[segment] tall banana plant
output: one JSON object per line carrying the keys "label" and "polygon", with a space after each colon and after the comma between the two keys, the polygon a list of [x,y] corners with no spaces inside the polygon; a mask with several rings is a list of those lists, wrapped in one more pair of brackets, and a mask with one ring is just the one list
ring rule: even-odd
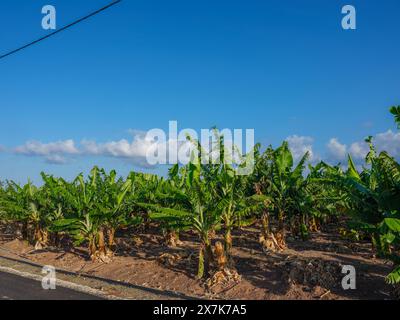
{"label": "tall banana plant", "polygon": [[197,277],[202,278],[209,273],[213,259],[213,254],[210,233],[219,222],[219,217],[217,211],[214,207],[213,186],[205,182],[202,174],[201,165],[198,163],[189,163],[184,169],[179,171],[176,165],[173,170],[176,179],[183,182],[179,187],[184,188],[184,192],[180,192],[177,186],[173,183],[169,185],[170,195],[179,195],[179,200],[172,205],[169,199],[164,199],[165,203],[171,204],[171,206],[164,206],[160,203],[156,204],[149,204],[143,203],[142,205],[152,211],[149,216],[154,220],[173,225],[180,228],[190,227],[197,232],[200,241],[198,265]]}
{"label": "tall banana plant", "polygon": [[337,177],[345,175],[340,165],[332,166],[322,161],[315,166],[309,165],[309,173],[307,176],[307,187],[306,185],[307,199],[311,202],[308,206],[308,213],[311,217],[309,224],[310,231],[319,231],[322,223],[329,221],[337,221],[338,217],[344,214],[347,207],[346,192],[340,188],[337,187]]}
{"label": "tall banana plant", "polygon": [[[352,226],[371,235],[371,239],[374,246],[380,255],[391,258],[395,263],[399,264],[399,256],[397,252],[400,244],[400,165],[384,151],[377,155],[376,151],[372,143],[372,138],[368,138],[366,141],[370,146],[370,151],[366,158],[366,162],[370,166],[359,173],[351,157],[349,157],[347,174],[343,177],[339,178],[340,184],[348,192],[349,214],[353,217]],[[388,282],[400,282],[400,268],[398,265],[395,269],[388,277]]]}
{"label": "tall banana plant", "polygon": [[[49,207],[50,200],[46,196],[46,187],[37,188],[30,182],[23,186],[22,187],[10,180],[5,190],[1,202],[2,211],[7,213],[12,220],[22,222],[22,237],[27,240],[33,243],[37,249],[39,249],[48,244],[48,229],[52,219]],[[33,227],[33,232],[30,232],[30,226]]]}
{"label": "tall banana plant", "polygon": [[94,166],[89,177],[86,181],[81,173],[72,183],[65,183],[65,198],[72,210],[65,218],[55,222],[53,227],[55,231],[61,231],[68,232],[72,237],[76,245],[79,245],[86,241],[88,241],[90,258],[95,259],[100,256],[103,257],[107,255],[105,241],[104,230],[103,228],[104,220],[98,207],[100,199],[99,186],[99,169]]}
{"label": "tall banana plant", "polygon": [[115,170],[113,170],[108,174],[103,170],[101,170],[101,178],[98,183],[99,184],[98,193],[99,194],[97,206],[103,220],[108,239],[108,247],[112,249],[115,245],[115,233],[121,227],[140,223],[140,218],[130,216],[131,210],[126,201],[125,200],[128,194],[132,189],[132,182],[129,178],[124,181],[122,178],[117,179],[117,174]]}
{"label": "tall banana plant", "polygon": [[246,194],[247,176],[237,176],[233,167],[228,164],[223,164],[213,178],[216,182],[214,187],[216,208],[218,214],[221,218],[225,230],[224,234],[225,254],[229,262],[232,264],[232,232],[235,227],[242,227],[250,224],[254,222],[254,217],[257,212],[261,211],[265,198],[260,198],[253,195],[249,196]]}
{"label": "tall banana plant", "polygon": [[261,170],[263,174],[257,185],[260,193],[267,195],[269,200],[266,202],[267,208],[275,212],[278,222],[278,230],[276,236],[277,241],[280,248],[284,248],[286,245],[285,237],[286,229],[286,218],[295,217],[302,217],[308,211],[307,204],[311,201],[307,200],[307,196],[306,189],[307,181],[303,175],[306,162],[309,157],[309,152],[305,153],[296,166],[294,166],[294,161],[288,143],[284,142],[280,147],[275,150],[268,148],[265,152],[264,156],[261,158],[264,162]]}
{"label": "tall banana plant", "polygon": [[53,228],[56,231],[64,231],[70,234],[78,245],[84,242],[88,242],[90,258],[97,259],[106,260],[111,254],[115,244],[115,233],[121,227],[139,223],[140,219],[130,216],[132,211],[126,200],[127,196],[132,190],[132,180],[128,178],[125,181],[121,178],[117,179],[116,171],[114,170],[107,174],[104,169],[94,167],[89,177],[86,181],[81,173],[72,183],[63,182],[64,187],[62,205],[65,211],[65,218],[55,222]]}
{"label": "tall banana plant", "polygon": [[3,191],[3,195],[0,201],[0,207],[3,214],[6,220],[13,221],[21,224],[21,228],[19,231],[21,235],[24,240],[28,240],[28,214],[32,191],[33,186],[29,183],[23,187],[20,186],[12,181],[7,181]]}
{"label": "tall banana plant", "polygon": [[[260,208],[260,201],[246,193],[249,182],[249,175],[238,175],[238,169],[247,164],[247,158],[258,151],[258,146],[246,155],[243,156],[239,151],[236,146],[227,141],[225,136],[214,129],[214,137],[213,150],[219,151],[215,154],[212,162],[201,166],[205,183],[209,185],[215,203],[214,208],[216,215],[220,217],[224,230],[224,255],[232,266],[233,262],[231,253],[232,247],[232,232],[234,228],[254,222],[253,216]],[[203,153],[206,152],[198,142],[191,140],[196,145],[198,150]]]}

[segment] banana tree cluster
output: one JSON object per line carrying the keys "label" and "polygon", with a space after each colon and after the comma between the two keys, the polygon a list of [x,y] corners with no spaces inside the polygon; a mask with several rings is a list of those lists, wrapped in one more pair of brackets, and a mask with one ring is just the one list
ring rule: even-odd
{"label": "banana tree cluster", "polygon": [[141,219],[133,214],[127,198],[133,194],[132,180],[128,179],[117,178],[116,172],[112,171],[108,174],[102,169],[94,167],[87,179],[81,174],[71,182],[42,173],[43,186],[37,187],[30,182],[25,185],[21,186],[11,181],[6,183],[1,189],[0,208],[3,218],[9,221],[17,222],[20,226],[20,233],[22,238],[34,244],[36,248],[42,248],[51,245],[59,245],[61,235],[67,235],[73,239],[77,246],[87,241],[90,255],[93,259],[98,257],[102,259],[109,255],[114,246],[115,233],[119,228],[139,223]]}
{"label": "banana tree cluster", "polygon": [[[289,232],[306,240],[311,232],[318,231],[323,223],[334,220],[343,215],[351,217],[349,228],[365,235],[371,240],[379,255],[393,260],[395,266],[388,278],[389,283],[400,282],[400,164],[385,151],[378,153],[374,147],[372,138],[367,139],[371,149],[362,168],[356,165],[350,156],[346,171],[341,165],[331,166],[323,162],[305,167],[310,157],[307,152],[296,162],[286,141],[276,149],[268,146],[263,152],[258,144],[254,150],[254,172],[248,176],[237,175],[237,168],[246,163],[247,157],[241,157],[238,165],[233,164],[224,157],[232,151],[225,148],[224,137],[216,132],[215,142],[219,148],[219,161],[203,161],[206,154],[199,142],[188,138],[198,152],[192,152],[192,161],[184,165],[176,165],[170,168],[168,177],[132,172],[126,178],[118,177],[115,170],[108,172],[95,166],[86,178],[82,173],[70,182],[63,179],[42,173],[42,185],[38,187],[29,182],[23,186],[9,180],[0,184],[0,220],[14,225],[19,236],[33,244],[38,249],[51,245],[57,246],[72,239],[75,246],[87,245],[90,258],[108,261],[116,249],[116,235],[131,226],[155,224],[160,227],[168,245],[180,245],[179,237],[182,232],[191,230],[198,236],[198,265],[197,276],[201,278],[209,276],[213,269],[234,268],[234,235],[236,229],[258,222],[261,228],[260,242],[267,250],[283,250],[286,246],[286,236]],[[392,107],[391,112],[400,127],[400,107]],[[222,240],[217,242],[216,236],[219,232]]]}
{"label": "banana tree cluster", "polygon": [[53,224],[53,230],[67,232],[74,240],[76,245],[81,245],[84,241],[88,243],[90,257],[94,259],[98,258],[105,261],[112,253],[115,242],[115,234],[119,228],[130,225],[140,223],[140,218],[133,215],[127,201],[128,195],[132,193],[132,180],[119,178],[114,170],[107,174],[105,170],[94,167],[86,180],[81,174],[70,184],[66,184],[64,195],[68,200],[68,208],[64,218],[57,221]]}
{"label": "banana tree cluster", "polygon": [[[380,256],[392,260],[394,264],[393,271],[387,276],[387,282],[392,283],[400,283],[400,164],[385,151],[378,153],[373,143],[373,137],[369,137],[364,141],[369,144],[370,150],[365,159],[364,167],[358,169],[351,156],[348,157],[348,168],[346,173],[339,169],[324,165],[326,175],[322,181],[327,182],[332,188],[333,194],[337,194],[336,204],[340,203],[344,213],[350,217],[349,228],[365,235],[371,240],[373,247]],[[400,126],[400,107],[392,107],[390,112],[395,116],[395,120]],[[333,197],[330,203],[335,203]]]}
{"label": "banana tree cluster", "polygon": [[389,283],[396,283],[400,282],[400,257],[399,253],[400,243],[400,165],[386,152],[382,152],[377,154],[370,138],[366,140],[370,145],[370,151],[366,159],[366,163],[369,164],[369,168],[365,168],[359,173],[351,157],[349,155],[349,168],[346,174],[338,178],[343,189],[347,191],[348,213],[352,218],[350,223],[352,228],[359,230],[369,235],[375,249],[380,256],[391,259],[396,265],[393,271],[388,277]]}
{"label": "banana tree cluster", "polygon": [[[262,219],[263,230],[261,238],[263,243],[267,246],[276,249],[284,249],[286,246],[286,239],[287,225],[291,226],[291,231],[296,234],[300,232],[304,238],[307,227],[306,221],[313,202],[311,196],[308,190],[309,179],[305,178],[305,166],[310,154],[307,151],[295,165],[288,143],[284,142],[280,147],[274,150],[269,146],[264,153],[258,155],[256,167],[258,179],[255,182],[255,191],[258,196],[263,196],[265,207],[263,211]],[[270,215],[273,215],[278,224],[275,232],[270,231]],[[272,243],[268,240],[272,237]]]}
{"label": "banana tree cluster", "polygon": [[2,192],[2,197],[0,200],[0,207],[4,217],[10,221],[17,222],[20,227],[18,231],[22,238],[34,244],[37,249],[42,248],[48,245],[49,241],[56,241],[56,239],[50,237],[50,231],[51,225],[62,217],[62,213],[59,207],[57,207],[53,201],[54,190],[52,185],[47,180],[42,187],[37,187],[29,182],[22,187],[14,182],[7,182]]}
{"label": "banana tree cluster", "polygon": [[[260,208],[259,201],[246,195],[247,177],[237,175],[235,169],[224,156],[225,148],[223,136],[216,135],[216,143],[218,143],[220,160],[207,163],[202,158],[205,152],[198,142],[189,139],[197,149],[198,160],[182,166],[176,165],[170,169],[168,180],[159,182],[157,190],[154,192],[156,200],[152,202],[141,203],[142,207],[147,208],[151,219],[160,223],[165,229],[178,235],[180,231],[191,229],[196,232],[200,241],[199,248],[197,277],[202,278],[209,275],[212,267],[222,268],[234,265],[231,257],[232,241],[232,231],[234,227],[243,226],[251,219],[251,215]],[[212,241],[216,231],[224,229],[224,241],[223,250],[217,250],[221,244],[217,242],[214,250]]]}

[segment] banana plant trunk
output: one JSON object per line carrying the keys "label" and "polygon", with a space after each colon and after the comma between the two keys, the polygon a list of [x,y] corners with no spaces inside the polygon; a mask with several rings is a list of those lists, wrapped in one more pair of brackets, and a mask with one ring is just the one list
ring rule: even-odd
{"label": "banana plant trunk", "polygon": [[282,249],[286,247],[286,233],[284,220],[285,218],[285,214],[283,210],[279,210],[278,217],[278,240],[279,245]]}
{"label": "banana plant trunk", "polygon": [[116,229],[113,227],[111,227],[107,229],[108,240],[108,244],[109,248],[114,248],[115,246],[115,235]]}
{"label": "banana plant trunk", "polygon": [[24,240],[28,240],[28,223],[27,221],[23,221],[22,224],[21,231],[22,239]]}
{"label": "banana plant trunk", "polygon": [[228,260],[229,262],[231,259],[231,251],[233,246],[232,243],[231,227],[227,227],[225,233],[224,237],[225,249],[225,253]]}
{"label": "banana plant trunk", "polygon": [[34,234],[34,238],[35,246],[36,248],[40,249],[48,244],[48,234],[47,230],[44,230],[40,225],[40,223],[36,223],[38,224],[35,224]]}
{"label": "banana plant trunk", "polygon": [[198,270],[197,275],[198,279],[202,279],[203,277],[205,272],[204,267],[205,262],[204,251],[204,247],[202,244],[199,249],[199,255],[198,266]]}
{"label": "banana plant trunk", "polygon": [[167,246],[174,247],[176,247],[179,240],[179,238],[175,230],[168,230],[166,236],[166,240]]}
{"label": "banana plant trunk", "polygon": [[98,232],[98,251],[100,255],[106,255],[106,247],[105,243],[104,230],[102,229],[101,228]]}
{"label": "banana plant trunk", "polygon": [[61,241],[60,238],[60,234],[59,232],[56,232],[52,233],[52,241],[55,247],[58,247],[59,246]]}
{"label": "banana plant trunk", "polygon": [[35,244],[39,242],[41,242],[41,231],[39,225],[40,224],[35,224],[34,232],[34,236],[33,240],[35,243]]}
{"label": "banana plant trunk", "polygon": [[313,216],[311,219],[310,227],[310,231],[317,232],[319,231],[318,222],[317,224],[317,219]]}
{"label": "banana plant trunk", "polygon": [[199,251],[199,257],[198,270],[197,277],[201,280],[204,276],[208,276],[210,272],[211,264],[213,261],[213,254],[211,244],[207,236],[202,239],[202,242]]}
{"label": "banana plant trunk", "polygon": [[95,260],[97,251],[96,238],[95,234],[89,237],[89,254],[92,260]]}
{"label": "banana plant trunk", "polygon": [[264,237],[264,239],[266,239],[268,238],[270,234],[269,223],[269,215],[268,211],[264,211],[263,215],[262,216],[262,234]]}
{"label": "banana plant trunk", "polygon": [[211,265],[214,259],[213,256],[212,248],[210,243],[207,243],[205,247],[205,266],[204,271],[205,269],[205,274],[208,276],[210,272],[211,268]]}

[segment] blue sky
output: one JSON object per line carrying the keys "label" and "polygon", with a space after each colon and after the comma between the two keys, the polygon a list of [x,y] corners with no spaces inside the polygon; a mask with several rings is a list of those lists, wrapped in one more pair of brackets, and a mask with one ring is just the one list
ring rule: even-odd
{"label": "blue sky", "polygon": [[[143,131],[155,128],[167,129],[169,120],[177,120],[180,128],[254,128],[257,142],[276,145],[288,137],[295,152],[311,149],[315,159],[343,160],[343,154],[349,152],[362,154],[362,141],[366,135],[376,135],[379,144],[388,148],[396,157],[400,157],[400,138],[388,110],[391,105],[400,104],[400,26],[398,22],[400,4],[399,0],[329,1],[314,0],[244,1],[125,0],[120,4],[99,15],[39,44],[0,61],[0,108],[1,112],[0,141],[0,180],[13,179],[23,182],[29,177],[37,181],[41,170],[70,178],[82,171],[87,172],[94,164],[115,169],[124,174],[132,169],[147,170],[139,167],[135,158],[135,145],[131,145],[132,159],[109,149],[113,146],[122,151],[121,138],[132,142],[132,131]],[[0,54],[48,33],[41,28],[41,7],[51,3],[57,10],[57,26],[62,26],[108,3],[104,0],[79,1],[75,0],[3,0],[0,4]],[[357,31],[341,29],[341,8],[346,4],[353,4],[357,11]],[[83,140],[94,142],[98,152],[81,154]]]}

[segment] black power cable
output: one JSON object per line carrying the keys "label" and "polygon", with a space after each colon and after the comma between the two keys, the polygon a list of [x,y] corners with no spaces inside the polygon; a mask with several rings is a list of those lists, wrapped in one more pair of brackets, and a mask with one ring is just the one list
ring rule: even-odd
{"label": "black power cable", "polygon": [[42,41],[75,25],[83,21],[88,19],[93,16],[121,2],[123,0],[117,0],[85,16],[61,28],[49,34],[29,43],[25,45],[0,56],[0,60],[6,57],[16,53]]}

